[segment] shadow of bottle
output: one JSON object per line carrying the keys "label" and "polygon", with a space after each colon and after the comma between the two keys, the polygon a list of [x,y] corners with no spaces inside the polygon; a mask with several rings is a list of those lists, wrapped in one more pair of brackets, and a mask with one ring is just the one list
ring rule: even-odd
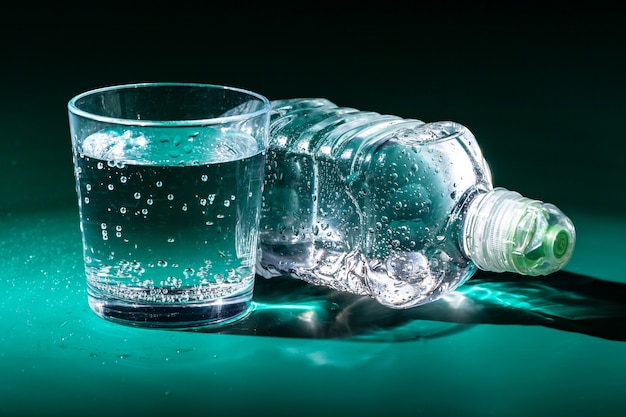
{"label": "shadow of bottle", "polygon": [[434,302],[408,309],[400,310],[387,308],[370,298],[310,285],[290,278],[257,279],[253,309],[246,318],[217,329],[201,329],[193,331],[215,332],[231,334],[301,338],[346,339],[368,341],[403,341],[444,336],[463,331],[476,324],[503,324],[541,326],[619,341],[626,341],[626,328],[623,324],[626,318],[626,284],[605,281],[561,271],[545,277],[524,277],[507,273],[497,274],[479,271],[472,279],[452,293]]}

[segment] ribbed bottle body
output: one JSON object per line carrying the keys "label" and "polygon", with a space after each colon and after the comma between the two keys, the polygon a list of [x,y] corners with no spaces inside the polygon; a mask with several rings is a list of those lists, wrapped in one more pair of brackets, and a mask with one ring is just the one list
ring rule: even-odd
{"label": "ribbed bottle body", "polygon": [[405,308],[431,301],[451,291],[471,276],[477,268],[458,246],[464,211],[474,195],[492,190],[491,174],[479,147],[470,131],[457,123],[449,122],[430,123],[337,106],[325,99],[293,99],[273,102],[261,222],[261,252],[258,273],[266,277],[288,275],[313,284],[373,297],[383,304],[395,308]]}

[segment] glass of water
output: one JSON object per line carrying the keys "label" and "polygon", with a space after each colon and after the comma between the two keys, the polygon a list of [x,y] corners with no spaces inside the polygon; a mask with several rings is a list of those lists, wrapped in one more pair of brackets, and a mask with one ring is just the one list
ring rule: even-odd
{"label": "glass of water", "polygon": [[112,321],[143,327],[181,328],[224,324],[244,317],[251,308],[258,248],[258,231],[268,130],[270,102],[261,95],[245,90],[217,85],[182,83],[145,83],[106,87],[82,93],[69,100],[68,107],[89,305],[96,314]]}

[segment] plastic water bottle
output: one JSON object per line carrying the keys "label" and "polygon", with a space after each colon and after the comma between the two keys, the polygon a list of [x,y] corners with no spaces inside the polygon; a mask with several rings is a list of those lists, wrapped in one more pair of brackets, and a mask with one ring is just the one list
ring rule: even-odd
{"label": "plastic water bottle", "polygon": [[549,274],[562,268],[571,256],[576,241],[573,223],[554,205],[527,198],[514,191],[493,187],[490,169],[473,134],[466,127],[454,122],[430,123],[338,106],[325,99],[289,99],[273,101],[261,221],[261,255],[257,272],[264,277],[289,276],[342,291],[371,296],[384,305],[394,308],[406,308],[433,301],[452,291],[471,277],[477,269],[495,272],[512,272],[532,276]]}

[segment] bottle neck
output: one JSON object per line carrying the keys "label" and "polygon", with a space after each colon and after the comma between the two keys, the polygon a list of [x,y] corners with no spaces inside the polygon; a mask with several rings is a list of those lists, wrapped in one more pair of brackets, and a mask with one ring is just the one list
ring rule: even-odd
{"label": "bottle neck", "polygon": [[569,260],[573,251],[575,240],[575,231],[571,220],[553,205],[521,196],[519,193],[502,188],[497,188],[486,193],[478,194],[468,206],[464,220],[461,241],[461,245],[466,255],[482,270],[494,272],[513,272],[525,275],[546,275],[562,268]]}

